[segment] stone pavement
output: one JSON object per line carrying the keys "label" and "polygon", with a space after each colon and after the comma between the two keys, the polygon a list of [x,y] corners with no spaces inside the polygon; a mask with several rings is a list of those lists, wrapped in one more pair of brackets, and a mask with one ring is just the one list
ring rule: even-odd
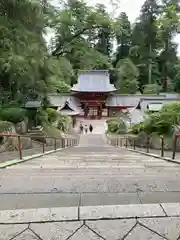
{"label": "stone pavement", "polygon": [[79,146],[62,150],[52,154],[41,157],[16,165],[0,170],[0,210],[47,207],[61,207],[78,206],[101,205],[135,204],[146,203],[179,202],[180,196],[180,186],[179,182],[180,176],[180,166],[176,164],[167,162],[163,160],[135,153],[119,148],[107,145],[102,134],[89,134],[81,136]]}
{"label": "stone pavement", "polygon": [[78,118],[77,121],[77,130],[79,130],[79,124],[82,123],[84,127],[85,125],[89,126],[91,123],[93,127],[93,134],[104,134],[105,132],[105,127],[106,119],[99,119],[101,120],[93,119],[95,120],[88,119]]}
{"label": "stone pavement", "polygon": [[105,136],[97,132],[94,134],[82,135],[78,146],[60,151],[0,170],[0,240],[96,240],[100,239],[109,240],[144,240],[148,239],[159,240],[180,240],[180,196],[180,165],[164,161],[164,160],[146,156],[123,149],[107,145]]}
{"label": "stone pavement", "polygon": [[51,208],[37,209],[0,211],[0,239],[5,240],[82,240],[146,240],[150,239],[155,240],[180,240],[180,203],[176,203],[174,204],[161,204],[139,205],[123,205],[87,207],[55,208]]}

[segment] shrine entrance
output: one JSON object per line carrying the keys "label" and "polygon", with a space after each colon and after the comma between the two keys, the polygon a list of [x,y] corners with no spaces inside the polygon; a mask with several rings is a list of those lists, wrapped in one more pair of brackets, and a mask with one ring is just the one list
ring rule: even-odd
{"label": "shrine entrance", "polygon": [[77,95],[76,95],[79,99],[81,104],[82,114],[80,115],[86,119],[101,119],[103,115],[103,112],[106,107],[105,106],[105,102],[108,95],[107,93],[93,93],[89,92],[87,93],[83,92],[85,93],[77,93]]}
{"label": "shrine entrance", "polygon": [[98,115],[98,107],[90,107],[89,109],[88,116],[91,118],[96,118]]}
{"label": "shrine entrance", "polygon": [[84,117],[90,119],[100,119],[102,116],[102,107],[100,103],[92,104],[86,103],[84,110]]}

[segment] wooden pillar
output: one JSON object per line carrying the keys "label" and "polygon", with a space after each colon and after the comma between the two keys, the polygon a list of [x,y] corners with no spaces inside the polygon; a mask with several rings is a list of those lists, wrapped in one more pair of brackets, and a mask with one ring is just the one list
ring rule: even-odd
{"label": "wooden pillar", "polygon": [[99,119],[103,118],[102,117],[102,104],[100,104],[99,109]]}
{"label": "wooden pillar", "polygon": [[84,118],[87,118],[87,103],[85,103],[84,110]]}
{"label": "wooden pillar", "polygon": [[73,129],[75,127],[76,123],[76,116],[74,116],[72,117],[72,121]]}
{"label": "wooden pillar", "polygon": [[89,110],[88,102],[87,104],[86,102],[85,109],[85,118],[88,118]]}
{"label": "wooden pillar", "polygon": [[107,107],[107,117],[109,117],[109,107]]}

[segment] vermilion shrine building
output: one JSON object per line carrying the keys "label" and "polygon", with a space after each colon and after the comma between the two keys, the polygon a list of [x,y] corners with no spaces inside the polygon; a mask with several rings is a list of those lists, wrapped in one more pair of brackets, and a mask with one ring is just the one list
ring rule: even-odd
{"label": "vermilion shrine building", "polygon": [[[70,93],[51,95],[50,93],[49,98],[50,106],[58,110],[61,114],[65,115],[76,116],[91,119],[100,119],[103,117],[109,117],[116,116],[123,110],[128,110],[134,108],[142,109],[144,111],[148,109],[153,111],[157,111],[161,108],[163,104],[180,100],[179,96],[176,94],[166,95],[168,94],[154,95],[120,95],[116,94],[117,90],[114,85],[110,84],[110,78],[109,74],[107,70],[92,70],[90,71],[85,71],[80,73],[78,77],[77,84],[74,84],[72,88]],[[28,101],[25,106],[27,108],[37,108],[41,106],[41,102],[37,101]]]}

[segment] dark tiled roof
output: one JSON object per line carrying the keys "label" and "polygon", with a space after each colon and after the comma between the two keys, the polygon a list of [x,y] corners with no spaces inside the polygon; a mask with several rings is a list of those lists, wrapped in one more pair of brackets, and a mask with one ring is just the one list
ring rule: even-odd
{"label": "dark tiled roof", "polygon": [[60,113],[61,115],[72,116],[78,115],[80,112],[78,111],[64,110],[61,110]]}
{"label": "dark tiled roof", "polygon": [[152,98],[143,99],[145,98],[141,99],[140,104],[139,102],[140,109],[145,110],[148,108],[148,105],[155,104],[159,104],[164,105],[169,103],[173,103],[178,101],[179,103],[180,99],[180,98],[160,98],[162,99],[158,98],[159,99],[155,98],[154,99]]}
{"label": "dark tiled roof", "polygon": [[27,101],[24,106],[26,108],[37,108],[41,107],[41,101]]}
{"label": "dark tiled roof", "polygon": [[157,98],[158,97],[155,98],[149,97],[147,98],[141,98],[141,101],[149,101],[147,102],[152,101],[165,102],[165,101],[168,102],[173,102],[180,101],[180,98],[168,98],[170,97],[165,98],[161,97]]}
{"label": "dark tiled roof", "polygon": [[144,101],[150,103],[151,101],[158,102],[156,101],[165,102],[163,101],[169,102],[180,101],[180,97],[179,99],[174,97],[170,98],[168,96],[164,95],[111,95],[113,96],[109,96],[106,101],[106,106],[112,107],[119,106],[124,106],[135,107],[139,104],[143,104],[141,103],[144,102]]}
{"label": "dark tiled roof", "polygon": [[116,87],[115,89],[114,85],[110,84],[109,74],[108,71],[102,70],[96,70],[92,71],[89,71],[80,73],[78,79],[78,83],[73,86],[71,90],[73,91],[86,92],[109,92],[116,91]]}
{"label": "dark tiled roof", "polygon": [[166,98],[170,98],[173,99],[171,98],[177,99],[175,98],[180,98],[180,94],[176,93],[160,93],[160,95],[165,95]]}
{"label": "dark tiled roof", "polygon": [[49,101],[51,106],[54,107],[63,107],[65,102],[70,98],[68,95],[63,96],[65,95],[51,95],[53,96],[48,96]]}
{"label": "dark tiled roof", "polygon": [[[75,97],[74,96],[62,95],[50,95],[49,94],[48,99],[50,103],[50,107],[59,107],[61,110],[65,105],[67,101],[71,109],[77,111],[80,105],[80,104],[79,100]],[[28,101],[27,103],[26,101],[25,108],[39,108],[41,105],[41,101]]]}
{"label": "dark tiled roof", "polygon": [[80,112],[80,108],[78,104],[75,100],[76,99],[70,98],[72,99],[69,99],[65,102],[64,103],[60,108],[59,106],[59,111],[65,111],[66,110],[71,111]]}
{"label": "dark tiled roof", "polygon": [[140,100],[140,96],[139,95],[135,96],[137,95],[129,96],[125,96],[121,95],[123,96],[117,95],[118,96],[114,95],[116,96],[109,96],[106,101],[106,106],[110,107],[121,106],[125,106],[134,107],[138,105],[136,104],[138,104]]}

